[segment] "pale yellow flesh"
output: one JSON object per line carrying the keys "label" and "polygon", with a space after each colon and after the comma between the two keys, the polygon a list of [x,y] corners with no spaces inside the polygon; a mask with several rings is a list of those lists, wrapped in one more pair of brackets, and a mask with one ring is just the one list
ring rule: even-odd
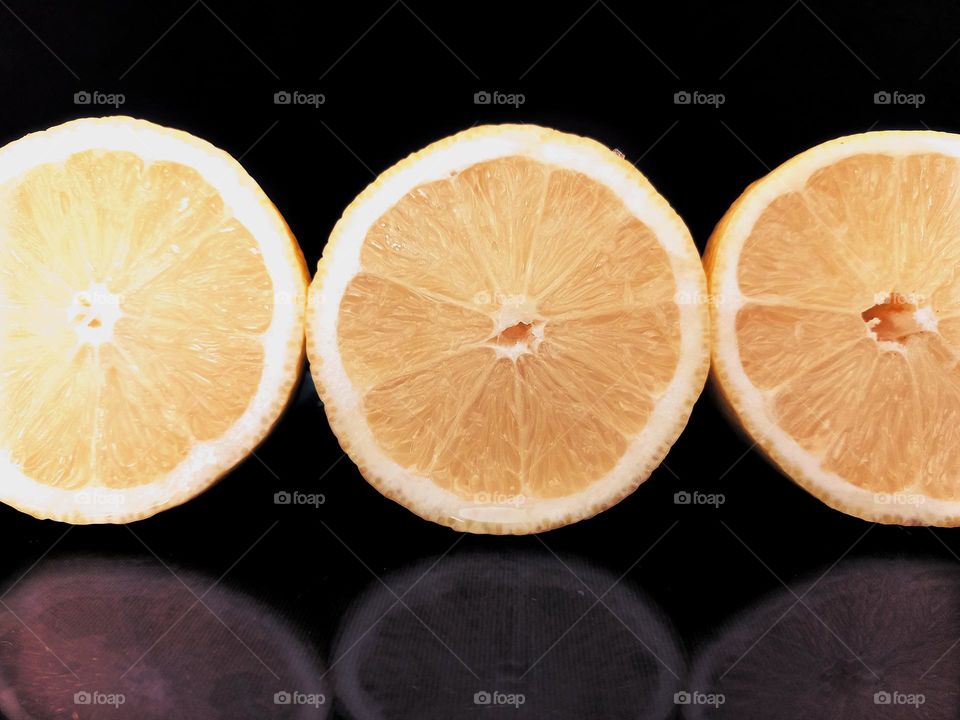
{"label": "pale yellow flesh", "polygon": [[738,262],[737,280],[747,303],[738,312],[736,329],[740,358],[748,378],[762,393],[775,421],[827,470],[859,487],[876,493],[911,492],[943,500],[960,500],[960,273],[960,160],[930,153],[903,156],[856,154],[816,171],[800,191],[780,195],[763,211],[744,244]]}
{"label": "pale yellow flesh", "polygon": [[220,195],[192,168],[173,162],[146,162],[130,152],[85,150],[60,163],[43,164],[0,189],[0,446],[29,479],[65,490],[95,485],[119,489],[149,484],[182,462],[195,443],[219,437],[241,416],[255,393],[262,371],[264,350],[261,338],[273,315],[273,288],[256,240],[226,209]]}
{"label": "pale yellow flesh", "polygon": [[373,224],[362,246],[359,273],[351,280],[341,302],[337,324],[339,352],[350,381],[361,396],[366,419],[378,444],[393,461],[469,502],[484,497],[558,498],[583,490],[610,471],[645,424],[655,404],[675,374],[680,342],[676,289],[669,258],[650,229],[632,215],[612,191],[583,174],[517,155],[478,163],[450,177],[414,188]]}

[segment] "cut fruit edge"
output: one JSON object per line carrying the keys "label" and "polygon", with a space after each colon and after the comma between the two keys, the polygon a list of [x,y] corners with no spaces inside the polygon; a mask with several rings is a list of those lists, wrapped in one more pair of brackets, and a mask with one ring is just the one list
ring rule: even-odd
{"label": "cut fruit edge", "polygon": [[900,156],[922,153],[937,153],[960,159],[960,135],[935,131],[876,131],[838,138],[813,147],[792,158],[746,188],[722,218],[708,241],[704,259],[711,295],[712,357],[711,372],[713,384],[727,411],[741,426],[767,458],[792,480],[828,506],[868,521],[890,524],[960,526],[960,501],[942,500],[909,492],[879,493],[860,488],[839,475],[822,469],[818,460],[779,426],[766,410],[762,394],[750,381],[741,362],[736,331],[737,314],[747,301],[740,290],[737,274],[741,250],[757,220],[773,200],[786,193],[802,187],[817,170],[853,156],[867,153]]}
{"label": "cut fruit edge", "polygon": [[[307,351],[313,378],[322,398],[333,431],[362,474],[383,495],[398,502],[424,518],[461,531],[494,534],[526,534],[562,526],[596,514],[633,492],[662,461],[684,427],[705,383],[709,365],[709,315],[706,280],[700,258],[689,231],[675,211],[632,164],[594,140],[532,125],[478,126],[439,141],[411,155],[384,172],[349,205],[331,233],[308,296],[307,321]],[[678,363],[671,381],[644,426],[611,471],[576,493],[555,499],[539,499],[522,507],[476,505],[395,463],[380,447],[364,417],[361,399],[347,375],[339,353],[337,327],[340,302],[351,279],[360,271],[360,254],[366,236],[373,223],[415,187],[450,176],[480,162],[517,155],[582,173],[613,191],[631,213],[650,228],[669,257],[676,285],[681,333]]]}
{"label": "cut fruit edge", "polygon": [[172,161],[192,168],[219,193],[227,210],[245,226],[258,243],[274,289],[274,315],[263,337],[264,365],[258,386],[249,406],[225,434],[214,440],[195,443],[185,458],[169,472],[150,483],[131,488],[115,489],[96,484],[69,490],[42,484],[26,476],[11,460],[8,452],[0,448],[0,501],[40,519],[50,519],[77,524],[124,523],[148,517],[163,510],[183,503],[207,489],[247,456],[269,434],[296,387],[304,359],[303,336],[308,272],[299,245],[279,212],[256,182],[231,155],[206,141],[182,131],[123,116],[78,119],[28,135],[0,149],[0,188],[39,164],[64,162],[71,155],[88,150],[129,151],[147,162]]}

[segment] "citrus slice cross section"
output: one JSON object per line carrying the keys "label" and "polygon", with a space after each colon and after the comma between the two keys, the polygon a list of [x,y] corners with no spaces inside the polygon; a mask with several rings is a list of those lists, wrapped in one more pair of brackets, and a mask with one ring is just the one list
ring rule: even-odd
{"label": "citrus slice cross section", "polygon": [[11,143],[0,154],[0,500],[36,516],[78,523],[123,522],[145,517],[195,496],[247,455],[276,421],[299,375],[307,276],[301,254],[282,218],[254,181],[229,155],[190,135],[129,117],[77,120]]}
{"label": "citrus slice cross section", "polygon": [[494,533],[528,533],[565,524],[597,513],[632,492],[660,462],[684,425],[704,382],[708,356],[705,280],[695,247],[682,221],[630,163],[594,141],[535,126],[477,127],[434,144],[386,171],[352,203],[334,229],[310,291],[307,335],[312,371],[332,426],[342,445],[374,487],[424,517],[461,530]]}
{"label": "citrus slice cross section", "polygon": [[710,240],[706,261],[714,297],[714,366],[723,396],[756,443],[784,472],[828,505],[867,520],[903,524],[960,525],[960,277],[957,272],[960,255],[960,136],[934,132],[875,132],[834,140],[802,153],[751,186],[730,209]]}

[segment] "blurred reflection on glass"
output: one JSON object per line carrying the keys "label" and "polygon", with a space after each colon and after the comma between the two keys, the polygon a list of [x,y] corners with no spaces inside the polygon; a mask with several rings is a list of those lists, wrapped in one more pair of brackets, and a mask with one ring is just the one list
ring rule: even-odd
{"label": "blurred reflection on glass", "polygon": [[0,713],[10,720],[126,720],[326,718],[332,700],[320,680],[323,671],[304,643],[265,608],[249,598],[216,585],[214,579],[176,570],[177,578],[153,560],[123,562],[89,558],[43,562],[12,587],[0,606]]}
{"label": "blurred reflection on glass", "polygon": [[358,601],[338,632],[331,667],[338,699],[350,717],[360,720],[382,720],[397,718],[452,720],[465,717],[561,719],[660,720],[674,713],[673,697],[685,670],[682,654],[667,619],[649,599],[630,586],[632,582],[565,556],[562,563],[551,555],[502,551],[462,554],[424,562],[373,585]]}
{"label": "blurred reflection on glass", "polygon": [[899,718],[956,720],[960,715],[960,564],[899,560],[846,562],[791,587],[796,596],[785,589],[732,621],[697,657],[691,679],[679,698],[685,718],[727,718],[739,720],[812,720],[832,718],[847,720],[878,720]]}

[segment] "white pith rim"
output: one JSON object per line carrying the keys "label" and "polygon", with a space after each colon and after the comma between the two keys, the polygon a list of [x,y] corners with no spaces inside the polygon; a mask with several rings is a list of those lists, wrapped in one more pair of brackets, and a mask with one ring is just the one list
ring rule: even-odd
{"label": "white pith rim", "polygon": [[180,504],[201,492],[241,459],[262,440],[278,416],[295,382],[300,356],[291,350],[302,342],[306,280],[300,269],[302,262],[284,221],[256,183],[231,156],[201,139],[148,122],[122,117],[82,119],[29,135],[0,149],[0,188],[17,180],[23,173],[42,163],[61,163],[74,153],[92,149],[133,152],[146,162],[171,161],[190,166],[219,192],[228,211],[249,230],[260,246],[261,256],[273,283],[275,300],[272,322],[263,335],[264,368],[253,400],[235,424],[218,439],[195,444],[182,462],[169,473],[148,484],[126,489],[115,489],[93,484],[72,491],[37,483],[12,462],[8,451],[0,448],[0,500],[38,517],[82,523],[123,522],[152,515],[158,510]]}
{"label": "white pith rim", "polygon": [[711,276],[711,290],[713,298],[714,360],[727,396],[749,431],[789,474],[801,473],[799,480],[812,484],[826,502],[870,520],[912,522],[920,524],[955,524],[960,518],[960,502],[926,497],[920,489],[910,488],[894,493],[878,493],[858,487],[841,476],[822,468],[818,457],[806,450],[781,428],[770,412],[762,392],[751,383],[743,368],[736,333],[736,314],[747,302],[736,279],[740,253],[757,220],[773,200],[788,192],[800,190],[817,170],[855,155],[880,154],[896,157],[925,153],[936,153],[960,158],[960,136],[947,133],[915,131],[883,131],[844,137],[814,147],[783,164],[750,188],[725,222],[721,237],[715,238],[717,245]]}
{"label": "white pith rim", "polygon": [[[696,247],[681,219],[635,168],[592,140],[534,126],[482,126],[438,142],[388,170],[350,206],[333,231],[308,299],[307,350],[319,389],[336,400],[331,421],[344,446],[364,465],[364,473],[381,491],[426,517],[459,529],[487,532],[528,532],[532,528],[554,527],[594,514],[631,492],[660,463],[686,422],[695,399],[703,387],[708,363],[707,336],[709,324],[705,277]],[[340,302],[351,279],[360,271],[360,254],[365,237],[374,222],[416,186],[451,176],[477,163],[507,156],[522,156],[580,172],[611,189],[637,218],[654,232],[668,254],[676,284],[682,341],[675,375],[652,412],[644,429],[631,441],[624,455],[610,472],[578,493],[557,499],[518,498],[509,503],[472,503],[396,463],[380,448],[365,419],[361,398],[345,372],[336,339]]]}

